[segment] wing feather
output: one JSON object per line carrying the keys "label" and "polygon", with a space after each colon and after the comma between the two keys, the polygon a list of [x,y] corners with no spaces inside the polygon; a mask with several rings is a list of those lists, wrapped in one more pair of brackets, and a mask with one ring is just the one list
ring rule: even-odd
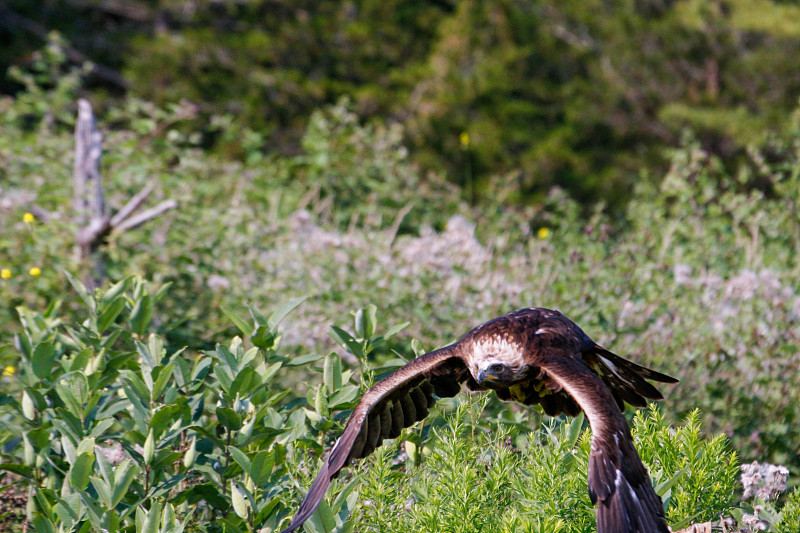
{"label": "wing feather", "polygon": [[650,380],[663,383],[678,383],[677,379],[637,364],[621,357],[596,344],[581,354],[586,364],[600,376],[611,391],[619,408],[624,411],[625,407],[624,402],[636,407],[646,407],[646,399],[659,400],[663,399],[663,395],[652,385],[645,380]]}
{"label": "wing feather", "polygon": [[378,383],[365,393],[354,410],[342,434],[325,460],[293,520],[281,533],[290,533],[298,529],[314,512],[324,496],[331,482],[347,464],[354,459],[367,456],[376,449],[386,437],[394,438],[399,435],[402,429],[427,416],[428,410],[435,402],[435,396],[450,397],[458,393],[469,373],[462,357],[460,345],[457,343],[420,356]]}
{"label": "wing feather", "polygon": [[584,362],[576,358],[559,355],[547,358],[542,367],[547,376],[571,396],[586,414],[592,428],[593,435],[589,460],[588,484],[591,499],[597,504],[597,517],[598,533],[669,533],[661,501],[653,488],[647,471],[636,451],[629,428],[611,393],[602,379],[588,368]]}

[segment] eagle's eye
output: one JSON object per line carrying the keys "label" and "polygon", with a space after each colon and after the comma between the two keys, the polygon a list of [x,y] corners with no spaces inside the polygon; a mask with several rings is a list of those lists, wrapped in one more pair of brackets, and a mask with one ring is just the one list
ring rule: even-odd
{"label": "eagle's eye", "polygon": [[490,370],[491,372],[496,374],[501,373],[505,368],[504,364],[496,363],[490,366]]}

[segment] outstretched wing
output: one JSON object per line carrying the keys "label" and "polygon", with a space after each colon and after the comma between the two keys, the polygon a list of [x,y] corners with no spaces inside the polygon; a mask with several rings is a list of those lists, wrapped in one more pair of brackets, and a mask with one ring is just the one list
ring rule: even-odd
{"label": "outstretched wing", "polygon": [[551,390],[566,392],[586,414],[591,426],[593,435],[589,460],[588,484],[591,499],[597,506],[597,533],[669,533],[661,501],[652,486],[648,473],[636,451],[629,428],[617,404],[619,396],[611,393],[601,377],[590,370],[579,356],[572,357],[556,355],[544,359],[542,366],[543,380]]}
{"label": "outstretched wing", "polygon": [[[571,359],[577,353],[588,368],[600,377],[611,392],[620,410],[624,411],[626,402],[636,407],[646,407],[646,399],[661,400],[664,396],[646,380],[675,384],[678,380],[622,358],[598,345],[575,323],[556,310],[540,308],[530,308],[519,310],[481,326],[477,334],[498,334],[490,328],[494,325],[502,331],[514,331],[517,338],[524,339],[528,352],[527,358],[529,368],[539,370],[539,358],[548,354],[560,354]],[[576,416],[581,409],[572,397],[563,391],[554,392],[531,371],[531,379],[523,381],[505,389],[495,391],[501,400],[508,401],[514,400],[527,405],[540,404],[545,412],[552,417],[561,414]]]}
{"label": "outstretched wing", "polygon": [[292,522],[282,533],[290,533],[296,530],[312,515],[324,496],[331,482],[345,466],[355,459],[369,456],[384,439],[397,437],[402,429],[426,417],[436,398],[456,396],[469,373],[461,355],[460,345],[457,343],[418,357],[369,389],[364,395],[354,410],[342,434],[327,457]]}
{"label": "outstretched wing", "polygon": [[624,402],[636,407],[647,407],[646,399],[657,400],[663,399],[662,393],[645,380],[650,380],[663,383],[678,383],[677,379],[642,366],[625,359],[595,344],[592,348],[583,352],[582,356],[587,365],[601,377],[611,391],[620,409],[624,411]]}

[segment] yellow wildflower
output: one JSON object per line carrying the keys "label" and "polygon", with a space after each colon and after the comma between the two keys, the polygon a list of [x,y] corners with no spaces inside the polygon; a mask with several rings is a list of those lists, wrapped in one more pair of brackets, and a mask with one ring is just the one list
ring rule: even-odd
{"label": "yellow wildflower", "polygon": [[459,137],[460,142],[463,148],[464,147],[468,147],[470,142],[470,138],[468,133],[466,132],[462,132]]}
{"label": "yellow wildflower", "polygon": [[41,273],[41,269],[38,267],[32,267],[31,269],[30,267],[29,274],[32,276],[39,276]]}
{"label": "yellow wildflower", "polygon": [[10,269],[6,268],[3,268],[0,272],[0,278],[4,279],[8,279],[12,277],[12,273]]}
{"label": "yellow wildflower", "polygon": [[30,212],[26,212],[23,216],[23,223],[24,221],[27,225],[28,224],[32,223],[35,219],[34,215]]}
{"label": "yellow wildflower", "polygon": [[550,229],[546,227],[542,227],[537,231],[537,235],[539,239],[547,239],[550,233]]}
{"label": "yellow wildflower", "polygon": [[9,365],[5,367],[2,373],[3,376],[11,376],[15,374],[15,369],[14,367]]}

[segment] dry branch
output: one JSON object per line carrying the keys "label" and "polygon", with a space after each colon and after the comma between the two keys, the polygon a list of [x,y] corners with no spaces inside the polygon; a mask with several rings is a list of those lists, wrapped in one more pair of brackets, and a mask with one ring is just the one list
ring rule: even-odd
{"label": "dry branch", "polygon": [[132,229],[158,216],[171,209],[177,208],[178,203],[174,200],[167,200],[156,206],[124,220],[118,225],[111,228],[115,231],[121,232]]}
{"label": "dry branch", "polygon": [[[96,127],[91,105],[87,100],[81,99],[78,103],[79,110],[75,133],[74,191],[73,206],[78,226],[75,237],[79,259],[85,261],[90,259],[112,231],[120,233],[134,228],[178,206],[174,200],[167,200],[154,207],[134,215],[155,189],[155,183],[148,183],[140,192],[133,196],[119,212],[112,216],[107,215],[99,166],[102,153],[102,136]],[[95,279],[86,279],[87,285],[94,286],[100,283],[104,274],[104,257],[100,255],[95,258]]]}

